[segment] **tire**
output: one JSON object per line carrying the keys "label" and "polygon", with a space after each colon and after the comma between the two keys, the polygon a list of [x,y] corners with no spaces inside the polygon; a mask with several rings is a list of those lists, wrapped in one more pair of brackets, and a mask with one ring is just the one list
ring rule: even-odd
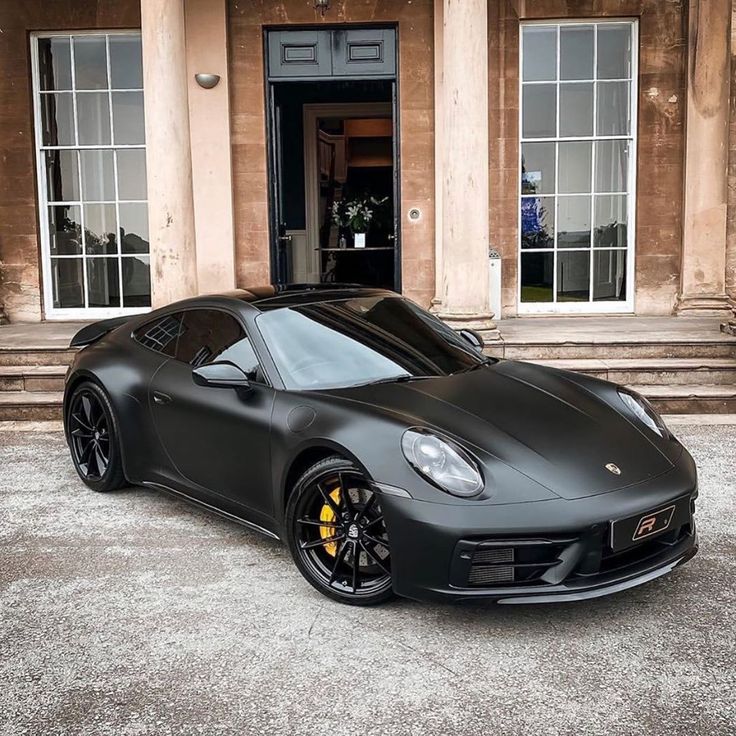
{"label": "tire", "polygon": [[369,606],[381,604],[393,598],[389,542],[378,497],[355,465],[342,457],[334,456],[315,463],[298,479],[288,500],[286,509],[287,543],[297,568],[309,583],[325,596],[348,605]]}
{"label": "tire", "polygon": [[107,394],[96,382],[84,381],[74,389],[69,400],[65,424],[67,439],[75,469],[83,482],[91,489],[100,492],[106,492],[120,489],[126,485],[121,456],[119,426],[111,403]]}

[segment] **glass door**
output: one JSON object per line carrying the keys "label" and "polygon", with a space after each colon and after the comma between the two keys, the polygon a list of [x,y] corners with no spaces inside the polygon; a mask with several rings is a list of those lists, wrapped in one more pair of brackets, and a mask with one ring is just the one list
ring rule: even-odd
{"label": "glass door", "polygon": [[636,22],[588,22],[523,24],[521,38],[519,312],[633,312],[634,197],[636,138]]}

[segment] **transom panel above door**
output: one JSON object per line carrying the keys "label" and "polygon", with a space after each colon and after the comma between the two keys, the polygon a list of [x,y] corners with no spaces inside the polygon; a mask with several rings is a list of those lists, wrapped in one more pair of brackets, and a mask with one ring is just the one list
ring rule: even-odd
{"label": "transom panel above door", "polygon": [[268,78],[273,80],[336,78],[393,78],[396,73],[396,39],[395,28],[361,28],[357,29],[345,29],[279,30],[269,31],[267,38]]}

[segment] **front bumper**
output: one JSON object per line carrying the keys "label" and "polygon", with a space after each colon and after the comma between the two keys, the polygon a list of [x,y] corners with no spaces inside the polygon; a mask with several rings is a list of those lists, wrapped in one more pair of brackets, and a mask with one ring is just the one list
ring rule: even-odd
{"label": "front bumper", "polygon": [[[625,590],[665,574],[692,558],[699,548],[693,515],[696,494],[696,470],[687,452],[672,471],[644,483],[596,496],[573,500],[558,499],[516,504],[432,503],[385,494],[381,499],[390,541],[394,589],[398,595],[421,600],[467,600],[488,599],[503,603],[527,603],[583,600]],[[679,500],[681,512],[669,529],[617,553],[611,549],[611,523],[657,509]]]}

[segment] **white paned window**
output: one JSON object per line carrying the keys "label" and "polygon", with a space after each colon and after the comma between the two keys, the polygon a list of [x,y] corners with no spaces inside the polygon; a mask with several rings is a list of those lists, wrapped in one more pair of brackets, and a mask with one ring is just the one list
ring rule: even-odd
{"label": "white paned window", "polygon": [[527,23],[521,28],[520,130],[519,312],[633,312],[634,197],[636,138],[636,74],[637,22],[616,20],[600,22]]}
{"label": "white paned window", "polygon": [[137,31],[34,35],[32,39],[33,78],[39,196],[46,312],[48,317],[95,317],[140,312],[150,308],[150,269],[146,177],[141,40]]}

